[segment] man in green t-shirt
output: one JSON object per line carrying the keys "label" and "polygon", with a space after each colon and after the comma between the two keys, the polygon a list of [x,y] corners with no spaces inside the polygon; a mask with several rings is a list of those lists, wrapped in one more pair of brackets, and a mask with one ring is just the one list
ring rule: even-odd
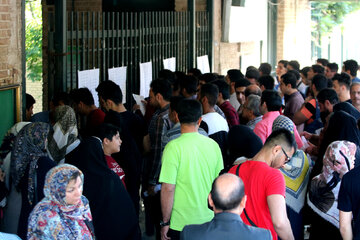
{"label": "man in green t-shirt", "polygon": [[211,189],[212,182],[223,168],[223,162],[220,148],[215,141],[198,133],[202,112],[201,104],[195,100],[186,99],[179,102],[178,112],[181,128],[181,136],[169,142],[165,147],[162,158],[162,166],[159,180],[162,184],[161,195],[161,205],[163,217],[161,233],[162,239],[180,239],[180,233],[185,225],[192,224],[200,224],[209,221],[214,217],[213,213],[208,207],[207,197]]}

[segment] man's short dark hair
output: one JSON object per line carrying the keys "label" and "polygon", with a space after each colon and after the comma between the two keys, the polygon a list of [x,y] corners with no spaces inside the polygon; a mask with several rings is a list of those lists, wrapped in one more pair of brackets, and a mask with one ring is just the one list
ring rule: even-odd
{"label": "man's short dark hair", "polygon": [[289,62],[286,60],[280,60],[279,59],[278,64],[280,63],[283,64],[285,68],[286,68]]}
{"label": "man's short dark hair", "polygon": [[328,65],[329,61],[326,59],[322,58],[318,58],[316,62],[321,64],[321,65],[325,67],[326,66]]}
{"label": "man's short dark hair", "polygon": [[70,93],[70,96],[73,102],[77,104],[81,103],[80,102],[80,101],[84,103],[85,105],[90,106],[94,105],[94,99],[89,89],[87,88],[81,88],[77,89],[73,89]]}
{"label": "man's short dark hair", "polygon": [[96,90],[98,93],[98,94],[104,101],[109,100],[113,101],[116,105],[121,104],[123,99],[123,95],[121,90],[119,86],[117,84],[110,80],[108,80],[100,83],[96,89]]}
{"label": "man's short dark hair", "polygon": [[291,86],[291,88],[295,89],[297,85],[297,80],[295,74],[291,73],[292,72],[287,72],[287,73],[281,76],[282,81],[286,87],[289,83]]}
{"label": "man's short dark hair", "polygon": [[311,67],[305,67],[301,69],[300,72],[301,73],[307,78],[308,76],[308,72],[310,71]]}
{"label": "man's short dark hair", "polygon": [[165,101],[169,101],[172,95],[172,91],[171,84],[167,79],[158,78],[158,79],[153,80],[150,85],[151,88],[155,96],[156,95],[159,93],[162,96]]}
{"label": "man's short dark hair", "polygon": [[328,81],[324,75],[318,74],[314,76],[312,80],[312,83],[315,87],[318,92],[328,87]]}
{"label": "man's short dark hair", "polygon": [[292,60],[288,62],[288,66],[291,66],[294,70],[299,71],[300,70],[300,66],[299,62],[295,60]]}
{"label": "man's short dark hair", "polygon": [[339,102],[338,96],[335,90],[331,88],[324,88],[326,89],[322,89],[318,94],[316,98],[317,98],[318,102],[324,104],[327,99],[333,106]]}
{"label": "man's short dark hair", "polygon": [[230,98],[230,91],[229,86],[225,81],[221,80],[216,80],[218,81],[214,81],[213,84],[217,85],[218,89],[219,89],[219,93],[221,93],[224,100],[226,100]]}
{"label": "man's short dark hair", "polygon": [[181,96],[172,96],[170,99],[170,105],[171,111],[173,111],[178,112],[179,104],[183,99],[185,99],[184,97],[180,95]]}
{"label": "man's short dark hair", "polygon": [[295,70],[290,70],[286,72],[289,73],[296,75],[295,76],[297,81],[300,80],[300,76],[301,78],[299,71]]}
{"label": "man's short dark hair", "polygon": [[332,80],[333,81],[337,80],[339,85],[341,86],[345,86],[347,90],[350,90],[351,80],[351,76],[348,74],[344,72],[340,74],[335,74]]}
{"label": "man's short dark hair", "polygon": [[251,84],[247,79],[243,78],[239,79],[241,80],[235,82],[235,88],[242,87],[246,87],[250,85]]}
{"label": "man's short dark hair", "polygon": [[261,76],[258,80],[260,86],[264,85],[265,89],[269,89],[270,90],[274,89],[274,78],[272,76],[268,75],[265,75]]}
{"label": "man's short dark hair", "polygon": [[279,95],[277,91],[271,90],[265,90],[262,92],[261,101],[261,106],[265,101],[268,110],[269,112],[272,111],[278,111],[281,109],[282,103],[281,97]]}
{"label": "man's short dark hair", "polygon": [[199,77],[202,73],[199,69],[195,68],[191,68],[188,70],[188,74],[191,74],[196,77]]}
{"label": "man's short dark hair", "polygon": [[324,67],[320,65],[315,64],[311,66],[312,69],[314,73],[320,74],[324,74],[325,73],[325,69]]}
{"label": "man's short dark hair", "polygon": [[179,120],[181,124],[185,123],[189,124],[196,123],[200,118],[203,112],[202,111],[202,107],[200,102],[196,100],[192,99],[184,99],[179,102],[178,106],[178,110],[177,112]]}
{"label": "man's short dark hair", "polygon": [[32,95],[26,93],[26,110],[29,110],[35,103],[36,102]]}
{"label": "man's short dark hair", "polygon": [[247,97],[252,94],[256,95],[261,97],[262,96],[262,92],[260,88],[256,85],[249,85],[245,90],[245,97]]}
{"label": "man's short dark hair", "polygon": [[205,83],[210,83],[216,80],[217,79],[217,75],[216,75],[212,73],[207,73],[203,74],[199,76],[199,80],[205,81]]}
{"label": "man's short dark hair", "polygon": [[236,69],[231,69],[227,71],[227,75],[228,75],[231,82],[235,82],[239,80],[244,78],[244,76],[241,72],[240,70]]}
{"label": "man's short dark hair", "polygon": [[257,81],[259,79],[260,75],[259,71],[256,69],[250,69],[246,72],[245,76],[246,78],[251,79],[255,79]]}
{"label": "man's short dark hair", "polygon": [[267,138],[264,144],[264,147],[273,147],[277,145],[279,145],[288,151],[292,149],[294,149],[295,152],[297,148],[297,144],[295,140],[294,134],[292,133],[288,130],[284,128],[282,128],[272,132],[268,138]]}
{"label": "man's short dark hair", "polygon": [[261,63],[258,70],[260,71],[258,72],[262,72],[263,77],[265,75],[270,75],[271,73],[272,68],[270,64],[268,63]]}
{"label": "man's short dark hair", "polygon": [[239,176],[233,175],[239,179],[230,186],[227,186],[232,188],[232,190],[229,194],[225,200],[224,198],[221,189],[218,189],[217,182],[217,180],[219,177],[214,180],[210,194],[214,204],[215,208],[221,210],[225,211],[234,209],[239,206],[245,194],[245,190],[243,181],[238,177]]}
{"label": "man's short dark hair", "polygon": [[328,63],[326,66],[333,72],[337,72],[338,70],[338,64],[336,63]]}
{"label": "man's short dark hair", "polygon": [[350,70],[350,74],[353,78],[354,77],[357,75],[357,72],[359,68],[358,63],[354,60],[347,60],[343,62],[344,68],[345,72],[346,71]]}
{"label": "man's short dark hair", "polygon": [[116,126],[109,123],[102,123],[98,128],[96,132],[96,136],[100,138],[102,142],[103,142],[105,138],[111,141],[112,141],[113,136],[117,135],[117,133],[120,133],[120,129]]}
{"label": "man's short dark hair", "polygon": [[71,100],[69,94],[65,92],[56,92],[52,98],[51,100],[54,106],[56,107],[60,105],[60,101],[61,102],[65,105],[70,105]]}
{"label": "man's short dark hair", "polygon": [[198,80],[195,76],[187,75],[188,76],[184,76],[180,81],[180,87],[181,89],[185,89],[188,94],[192,95],[196,94],[197,89],[198,85]]}
{"label": "man's short dark hair", "polygon": [[217,86],[213,84],[209,83],[202,85],[201,88],[200,95],[200,99],[201,99],[206,96],[208,100],[209,105],[212,107],[216,104],[219,92],[219,90]]}

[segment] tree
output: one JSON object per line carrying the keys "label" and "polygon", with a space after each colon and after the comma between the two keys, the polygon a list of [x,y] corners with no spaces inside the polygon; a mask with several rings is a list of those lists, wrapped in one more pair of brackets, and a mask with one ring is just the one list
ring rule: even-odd
{"label": "tree", "polygon": [[26,0],[26,28],[25,32],[26,41],[25,39],[26,51],[26,64],[27,78],[33,81],[40,81],[42,78],[42,27],[41,4],[41,0],[34,1]]}

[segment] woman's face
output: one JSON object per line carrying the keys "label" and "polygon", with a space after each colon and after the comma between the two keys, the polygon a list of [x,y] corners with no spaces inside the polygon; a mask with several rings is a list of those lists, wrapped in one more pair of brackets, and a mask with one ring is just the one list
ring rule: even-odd
{"label": "woman's face", "polygon": [[75,205],[80,201],[82,194],[83,187],[82,186],[82,181],[79,175],[76,179],[77,180],[71,180],[68,184],[66,188],[66,191],[65,200],[68,205]]}

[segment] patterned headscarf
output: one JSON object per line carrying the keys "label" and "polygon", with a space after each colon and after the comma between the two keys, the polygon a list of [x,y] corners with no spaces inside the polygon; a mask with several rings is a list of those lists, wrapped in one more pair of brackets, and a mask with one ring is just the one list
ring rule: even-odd
{"label": "patterned headscarf", "polygon": [[37,162],[40,157],[48,156],[46,149],[46,140],[50,127],[48,123],[35,122],[37,123],[31,123],[22,128],[17,137],[12,151],[10,171],[14,185],[18,187],[20,181],[25,174],[26,169],[29,167],[28,192],[28,199],[30,204],[32,204],[34,196],[35,181],[36,174]]}
{"label": "patterned headscarf", "polygon": [[66,105],[56,107],[55,114],[55,124],[49,134],[48,139],[48,149],[50,154],[54,161],[58,162],[65,158],[66,151],[67,147],[77,140],[78,133],[76,117],[74,110],[70,107]]}
{"label": "patterned headscarf", "polygon": [[354,143],[347,141],[335,141],[328,146],[323,159],[323,168],[322,173],[318,175],[311,180],[310,188],[308,198],[308,204],[315,212],[335,226],[339,228],[339,211],[337,208],[338,195],[342,177],[346,173],[351,170],[354,166],[356,147]]}
{"label": "patterned headscarf", "polygon": [[84,177],[81,171],[73,165],[67,164],[62,164],[53,168],[47,173],[44,188],[44,192],[45,198],[40,202],[36,206],[30,215],[28,229],[28,239],[37,239],[51,236],[52,239],[92,239],[93,237],[91,232],[84,223],[84,221],[91,221],[92,218],[88,201],[85,196],[81,196],[81,201],[75,205],[68,205],[65,200],[66,192],[66,188],[73,175],[78,171],[83,184]]}

